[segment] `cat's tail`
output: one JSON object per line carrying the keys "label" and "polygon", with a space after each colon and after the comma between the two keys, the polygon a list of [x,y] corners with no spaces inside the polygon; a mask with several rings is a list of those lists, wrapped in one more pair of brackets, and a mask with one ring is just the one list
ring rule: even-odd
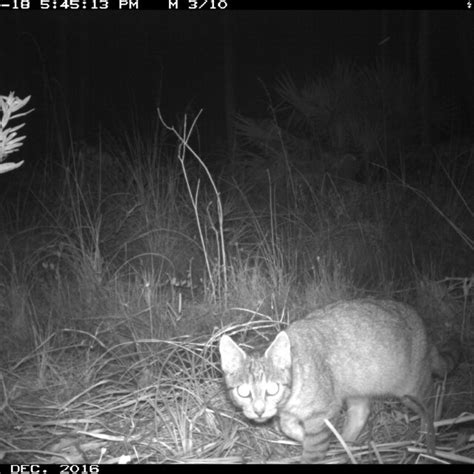
{"label": "cat's tail", "polygon": [[452,338],[445,343],[439,350],[434,346],[432,346],[431,353],[431,368],[434,375],[440,378],[444,378],[452,371],[456,368],[460,361],[463,353],[461,343],[458,338]]}

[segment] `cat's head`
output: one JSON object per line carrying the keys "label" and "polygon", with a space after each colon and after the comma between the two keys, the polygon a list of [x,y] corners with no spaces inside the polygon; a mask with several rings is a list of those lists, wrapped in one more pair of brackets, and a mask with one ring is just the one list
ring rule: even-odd
{"label": "cat's head", "polygon": [[291,381],[291,360],[290,341],[286,332],[280,332],[272,343],[261,357],[247,354],[228,336],[222,336],[219,346],[222,369],[224,373],[226,384],[233,402],[242,409],[246,417],[257,422],[263,422],[274,416],[290,395]]}

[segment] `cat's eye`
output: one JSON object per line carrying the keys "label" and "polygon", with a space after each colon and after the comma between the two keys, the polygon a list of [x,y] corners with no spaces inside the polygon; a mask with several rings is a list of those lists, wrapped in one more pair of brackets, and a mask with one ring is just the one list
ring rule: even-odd
{"label": "cat's eye", "polygon": [[269,382],[266,387],[266,391],[267,395],[272,396],[276,395],[279,392],[280,388],[279,384],[274,382]]}
{"label": "cat's eye", "polygon": [[245,398],[251,397],[250,396],[251,392],[250,388],[248,384],[242,384],[237,387],[237,393],[240,397]]}

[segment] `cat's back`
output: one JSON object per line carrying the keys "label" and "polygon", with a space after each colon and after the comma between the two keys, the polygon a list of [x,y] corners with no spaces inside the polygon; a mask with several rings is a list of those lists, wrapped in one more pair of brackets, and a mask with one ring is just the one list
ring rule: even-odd
{"label": "cat's back", "polygon": [[379,300],[361,299],[335,303],[313,312],[303,319],[292,323],[287,330],[291,338],[298,339],[307,335],[309,341],[323,338],[332,344],[357,343],[364,340],[369,340],[375,345],[382,340],[390,341],[396,345],[409,343],[414,340],[426,339],[425,330],[423,322],[414,309],[405,304],[390,300]]}
{"label": "cat's back", "polygon": [[332,385],[335,391],[343,395],[349,394],[354,395],[368,393],[374,395],[397,394],[399,390],[408,393],[411,386],[415,384],[421,370],[428,370],[428,346],[425,328],[421,319],[411,307],[394,301],[365,299],[339,302],[309,314],[306,318],[295,322],[286,330],[291,341],[292,361],[296,382],[310,379],[316,374],[326,378],[325,385]]}

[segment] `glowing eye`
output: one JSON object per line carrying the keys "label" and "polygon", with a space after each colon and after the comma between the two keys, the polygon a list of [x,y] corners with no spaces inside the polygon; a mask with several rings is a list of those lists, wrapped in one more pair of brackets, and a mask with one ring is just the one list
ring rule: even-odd
{"label": "glowing eye", "polygon": [[245,398],[246,398],[250,397],[251,391],[249,386],[250,385],[244,384],[237,387],[237,393],[240,397]]}
{"label": "glowing eye", "polygon": [[266,387],[266,391],[267,395],[272,396],[276,395],[279,392],[280,388],[279,384],[274,382],[269,382]]}

